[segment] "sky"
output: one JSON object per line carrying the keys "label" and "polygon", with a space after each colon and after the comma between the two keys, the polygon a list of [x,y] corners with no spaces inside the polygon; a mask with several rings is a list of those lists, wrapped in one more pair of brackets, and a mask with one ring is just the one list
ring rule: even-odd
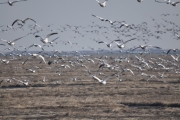
{"label": "sky", "polygon": [[[126,37],[120,34],[114,32],[111,25],[107,22],[101,21],[97,18],[91,15],[96,15],[101,17],[115,21],[124,21],[129,24],[137,25],[146,22],[149,30],[154,31],[159,30],[154,27],[160,24],[166,25],[163,19],[171,21],[180,27],[180,15],[176,17],[176,14],[180,14],[180,4],[175,7],[164,3],[158,3],[153,0],[145,0],[140,3],[135,0],[107,0],[107,6],[103,8],[94,0],[26,0],[28,1],[14,3],[14,6],[10,6],[7,4],[0,4],[0,25],[0,29],[9,29],[5,32],[0,31],[0,39],[11,40],[21,37],[31,32],[35,32],[37,30],[30,30],[29,25],[34,25],[33,21],[28,21],[23,27],[23,29],[19,29],[13,30],[6,27],[7,25],[11,25],[14,20],[18,19],[33,18],[42,29],[39,33],[31,34],[26,37],[15,42],[16,43],[13,47],[6,44],[6,46],[0,46],[0,52],[6,52],[5,48],[17,48],[23,50],[24,48],[18,46],[28,47],[33,44],[38,44],[43,45],[39,38],[35,38],[35,35],[39,35],[44,37],[48,34],[54,32],[58,32],[58,34],[50,37],[49,39],[52,40],[58,37],[60,38],[57,40],[58,44],[53,43],[53,47],[44,47],[45,50],[50,51],[54,50],[65,51],[70,51],[94,48],[95,50],[102,49],[110,49],[104,44],[99,44],[92,39],[99,41],[104,41],[108,43],[113,40],[117,39],[121,39],[124,41],[128,40],[132,38],[136,38],[142,33],[138,33],[138,34],[131,37]],[[153,37],[144,37],[148,40],[147,45],[153,45],[158,46],[164,49],[176,48],[180,49],[180,40],[175,40],[172,31],[164,34],[158,34],[162,39],[157,39]],[[126,44],[126,48],[132,48],[140,45],[145,44],[143,40],[134,40]],[[78,30],[81,34],[75,33],[74,28],[67,27],[67,25],[74,26],[82,26]],[[91,24],[92,25],[106,26],[108,28],[102,29],[96,27],[90,28]],[[86,31],[99,30],[99,34],[97,34],[88,32]],[[39,50],[41,49],[33,47],[28,50]],[[61,32],[62,28],[66,26],[66,31]],[[132,35],[135,31],[131,31],[127,34]],[[172,25],[168,24],[167,28],[172,28]],[[19,27],[16,23],[13,28],[17,28]],[[0,3],[8,1],[6,0],[0,0]],[[113,45],[114,49],[118,49],[114,43]],[[72,45],[68,44],[68,41],[75,44]],[[161,14],[169,14],[168,16],[164,16]],[[0,41],[0,45],[6,42]],[[100,0],[98,1],[102,2],[105,0]],[[152,21],[153,18],[156,21]],[[162,26],[160,30],[163,30]]]}

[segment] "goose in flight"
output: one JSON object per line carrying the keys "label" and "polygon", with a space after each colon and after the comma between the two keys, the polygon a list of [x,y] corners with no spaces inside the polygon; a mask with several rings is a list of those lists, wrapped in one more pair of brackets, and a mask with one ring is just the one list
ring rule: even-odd
{"label": "goose in flight", "polygon": [[155,2],[162,3],[170,4],[172,2],[170,0],[166,0],[162,1],[155,0]]}
{"label": "goose in flight", "polygon": [[180,39],[180,37],[177,33],[173,34],[177,37],[177,40]]}
{"label": "goose in flight", "polygon": [[8,0],[8,2],[0,3],[1,4],[6,4],[7,3],[11,6],[15,5],[14,4],[14,3],[19,2],[26,1],[28,0],[20,0],[12,1]]}
{"label": "goose in flight", "polygon": [[34,58],[41,58],[44,63],[46,64],[46,62],[43,56],[38,54],[37,54],[33,53],[35,54],[29,54],[32,56],[30,57],[24,62],[23,61],[23,66],[29,59]]}
{"label": "goose in flight", "polygon": [[[126,41],[121,44],[120,44],[116,42],[117,40],[114,41],[120,49],[125,47],[125,44],[130,41],[135,40],[137,38],[133,38],[131,39]],[[118,39],[118,41],[119,41],[119,40]]]}
{"label": "goose in flight", "polygon": [[178,3],[180,3],[180,1],[176,2],[171,2],[170,4],[173,6],[177,6]]}
{"label": "goose in flight", "polygon": [[48,38],[53,35],[57,34],[59,33],[51,33],[47,35],[46,38],[41,37],[42,36],[37,35],[34,37],[39,37],[42,39],[40,39],[43,43],[47,44],[45,43],[49,43],[49,42]]}
{"label": "goose in flight", "polygon": [[108,19],[104,20],[107,21],[112,25],[116,22],[118,21],[113,21]]}
{"label": "goose in flight", "polygon": [[171,0],[168,0],[160,1],[154,0],[159,3],[164,3],[169,4],[173,6],[177,6],[178,3],[180,3],[180,1],[175,2],[171,2]]}
{"label": "goose in flight", "polygon": [[176,57],[172,55],[170,56],[177,62],[178,62],[179,56]]}
{"label": "goose in flight", "polygon": [[6,40],[2,39],[0,39],[2,41],[6,42],[8,45],[13,46],[14,46],[16,41],[21,39],[22,38],[23,38],[29,35],[30,34],[28,34],[24,36],[11,41]]}
{"label": "goose in flight", "polygon": [[143,73],[141,73],[141,76],[145,76],[149,78],[148,80],[147,78],[147,81],[153,78],[155,78],[157,81],[157,77],[154,75]]}
{"label": "goose in flight", "polygon": [[12,27],[16,22],[21,21],[24,25],[28,19],[29,20],[30,20],[36,23],[36,21],[30,18],[27,18],[23,20],[17,19],[12,23]]}
{"label": "goose in flight", "polygon": [[38,47],[42,49],[44,51],[43,47],[41,45],[35,44],[31,44],[33,45],[29,46],[27,50],[32,47]]}
{"label": "goose in flight", "polygon": [[147,45],[140,45],[140,46],[133,49],[132,50],[132,51],[136,49],[140,48],[144,50],[148,47],[154,48],[161,49],[161,48],[157,46]]}
{"label": "goose in flight", "polygon": [[31,71],[29,72],[35,73],[37,71],[30,69],[26,69],[26,71]]}
{"label": "goose in flight", "polygon": [[97,43],[101,44],[99,43],[104,43],[108,46],[107,47],[111,48],[112,44],[114,41],[112,41],[109,43],[107,43],[103,41],[100,41]]}
{"label": "goose in flight", "polygon": [[95,1],[99,3],[98,4],[102,7],[106,7],[106,2],[109,0],[105,0],[105,1],[101,3],[101,2],[97,0]]}
{"label": "goose in flight", "polygon": [[110,76],[106,76],[106,78],[102,79],[98,78],[97,76],[93,75],[92,76],[93,79],[96,80],[101,84],[105,85],[107,80],[111,78],[111,77],[115,75],[116,74],[111,74]]}
{"label": "goose in flight", "polygon": [[121,24],[120,28],[124,26],[127,28],[133,29],[131,25],[125,23],[121,23]]}
{"label": "goose in flight", "polygon": [[179,49],[169,49],[167,52],[168,55],[170,52],[171,51],[175,52]]}
{"label": "goose in flight", "polygon": [[132,75],[134,75],[134,72],[130,69],[125,69],[125,71],[127,71],[131,72]]}
{"label": "goose in flight", "polygon": [[92,16],[97,18],[102,21],[105,21],[108,20],[101,17],[94,15],[92,15]]}
{"label": "goose in flight", "polygon": [[51,41],[49,41],[49,44],[53,44],[55,40],[56,41],[59,37],[56,38]]}

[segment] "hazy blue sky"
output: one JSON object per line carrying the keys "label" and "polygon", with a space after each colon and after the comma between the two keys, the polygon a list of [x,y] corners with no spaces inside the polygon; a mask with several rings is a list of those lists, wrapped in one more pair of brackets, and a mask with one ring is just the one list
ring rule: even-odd
{"label": "hazy blue sky", "polygon": [[[175,7],[167,4],[162,4],[158,3],[153,0],[145,0],[141,3],[137,2],[137,0],[109,0],[107,3],[107,7],[103,8],[99,6],[95,0],[27,0],[29,1],[15,3],[14,6],[10,6],[7,4],[0,4],[0,26],[5,25],[11,25],[14,20],[19,19],[31,18],[37,21],[37,22],[44,30],[36,34],[40,35],[45,36],[53,31],[60,33],[57,35],[51,36],[50,40],[57,37],[60,37],[59,40],[66,41],[70,41],[74,43],[78,43],[78,45],[73,45],[72,49],[71,46],[62,44],[61,42],[53,47],[47,48],[46,46],[45,50],[51,50],[55,49],[60,51],[79,50],[84,46],[85,47],[90,46],[96,48],[106,48],[105,44],[98,44],[91,39],[93,38],[104,41],[109,41],[101,34],[98,35],[94,34],[84,32],[91,29],[86,27],[89,25],[93,25],[92,22],[96,22],[93,24],[96,24],[110,28],[112,26],[107,22],[103,22],[96,18],[91,16],[92,14],[97,15],[104,18],[112,20],[121,21],[125,21],[129,24],[140,24],[143,22],[147,22],[150,30],[155,31],[155,23],[159,23],[163,22],[162,18],[172,21],[180,26],[180,16],[175,16],[172,14],[180,14],[180,5]],[[159,46],[165,49],[170,48],[180,48],[180,41],[173,39],[172,34],[166,34],[160,35],[162,39],[148,38],[149,40],[148,44],[155,45]],[[28,25],[34,22],[28,21],[24,27],[24,31],[21,29],[15,30],[17,31],[10,30],[6,32],[0,32],[0,39],[12,40],[19,37],[23,36],[30,32]],[[11,48],[17,48],[22,45],[26,47],[34,43],[43,45],[39,38],[35,38],[33,35],[29,35],[29,36],[18,41],[17,40],[16,45]],[[74,26],[83,26],[87,28],[79,29],[81,33],[85,35],[85,37],[81,37],[80,35],[76,34],[70,30],[65,31],[67,32],[61,32],[57,29],[62,29],[61,26],[65,26],[67,24]],[[128,48],[142,44],[145,42],[139,41],[132,41],[125,46]],[[113,32],[109,30],[109,34],[105,35],[111,40],[117,39]],[[6,47],[0,46],[0,51],[10,46],[7,45]],[[167,14],[167,13],[172,15],[168,16],[161,16],[161,14]],[[131,39],[122,36],[121,39],[126,40]],[[0,0],[0,2],[5,2],[8,0]],[[0,27],[0,29],[8,29],[5,27]],[[38,50],[38,48],[33,48],[30,50]],[[53,24],[50,28],[46,27],[51,24]],[[154,23],[152,20],[153,17],[156,21]],[[0,41],[0,45],[1,44],[5,42]],[[102,2],[105,0],[99,0]],[[14,26],[17,27],[17,25]],[[73,37],[76,36],[76,38]]]}

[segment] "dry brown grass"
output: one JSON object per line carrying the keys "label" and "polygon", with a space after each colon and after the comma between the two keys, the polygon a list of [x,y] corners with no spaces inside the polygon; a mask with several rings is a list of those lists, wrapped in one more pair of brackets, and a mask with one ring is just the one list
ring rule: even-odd
{"label": "dry brown grass", "polygon": [[[31,63],[29,62],[22,68],[20,64],[23,61],[14,61],[7,65],[1,64],[0,80],[2,80],[0,91],[0,119],[78,119],[120,119],[129,120],[144,119],[142,120],[151,119],[180,119],[180,80],[179,82],[180,75],[167,72],[168,77],[166,78],[157,80],[153,79],[148,81],[143,77],[139,75],[139,71],[133,68],[132,68],[136,75],[134,76],[128,73],[122,76],[123,81],[119,82],[114,77],[106,83],[108,85],[102,85],[92,79],[87,73],[84,68],[79,68],[75,70],[74,68],[67,70],[61,70],[61,76],[56,75],[53,69],[47,69],[47,65],[39,64],[39,60],[35,60]],[[13,81],[10,83],[3,79],[12,78],[12,77],[20,79],[20,76],[25,76],[27,80],[30,80],[29,85],[25,87],[23,84]],[[36,73],[30,73],[24,70],[31,67],[32,63],[42,68],[36,71]],[[97,69],[91,63],[83,63],[91,69],[92,73],[95,73]],[[82,73],[82,76],[76,81],[71,81],[70,78],[77,76]],[[115,72],[106,69],[101,71],[109,75]],[[157,71],[146,71],[146,73],[157,75]],[[46,81],[42,83],[43,76],[46,76]],[[54,64],[50,66],[53,68],[58,65]],[[16,72],[15,70],[17,66],[20,66]],[[60,61],[59,65],[63,63]],[[127,64],[126,62],[121,64]]]}

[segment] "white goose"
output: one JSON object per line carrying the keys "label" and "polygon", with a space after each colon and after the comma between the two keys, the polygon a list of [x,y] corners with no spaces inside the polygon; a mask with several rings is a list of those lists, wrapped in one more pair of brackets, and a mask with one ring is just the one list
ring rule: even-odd
{"label": "white goose", "polygon": [[59,33],[51,33],[47,35],[46,38],[41,37],[42,36],[37,35],[34,37],[39,37],[42,39],[40,39],[43,43],[47,44],[45,43],[49,43],[49,40],[48,40],[50,36],[57,34]]}
{"label": "white goose", "polygon": [[177,2],[171,2],[170,4],[173,6],[177,6],[178,3],[179,5],[180,1]]}
{"label": "white goose", "polygon": [[6,4],[7,3],[11,6],[15,5],[14,4],[14,3],[24,1],[28,1],[26,0],[20,0],[12,1],[8,0],[8,2],[0,3],[1,4]]}
{"label": "white goose", "polygon": [[116,74],[113,74],[103,79],[98,78],[98,77],[93,75],[92,77],[95,81],[96,80],[101,84],[106,85],[107,82],[106,81],[112,77],[112,76]]}
{"label": "white goose", "polygon": [[27,18],[23,20],[17,19],[12,23],[12,27],[16,22],[21,21],[24,25],[28,19],[29,20],[30,20],[36,23],[36,21],[31,18]]}
{"label": "white goose", "polygon": [[35,54],[31,54],[30,53],[31,57],[29,57],[26,61],[22,63],[24,65],[29,59],[34,58],[41,58],[44,63],[46,64],[45,58],[41,55],[37,54],[33,53]]}
{"label": "white goose", "polygon": [[170,56],[177,62],[178,62],[179,56],[176,57],[172,55]]}
{"label": "white goose", "polygon": [[[114,41],[120,49],[125,47],[125,44],[130,41],[135,40],[137,38],[133,38],[131,39],[126,41],[121,44],[120,44],[116,42],[117,40]],[[119,40],[118,39],[118,41],[119,41]]]}
{"label": "white goose", "polygon": [[21,39],[22,38],[26,37],[28,35],[30,34],[28,34],[24,36],[11,41],[6,40],[2,39],[0,39],[2,41],[6,42],[8,45],[13,46],[14,46],[16,41]]}
{"label": "white goose", "polygon": [[101,3],[100,1],[96,0],[101,7],[106,7],[106,2],[109,0],[105,0],[105,1]]}

